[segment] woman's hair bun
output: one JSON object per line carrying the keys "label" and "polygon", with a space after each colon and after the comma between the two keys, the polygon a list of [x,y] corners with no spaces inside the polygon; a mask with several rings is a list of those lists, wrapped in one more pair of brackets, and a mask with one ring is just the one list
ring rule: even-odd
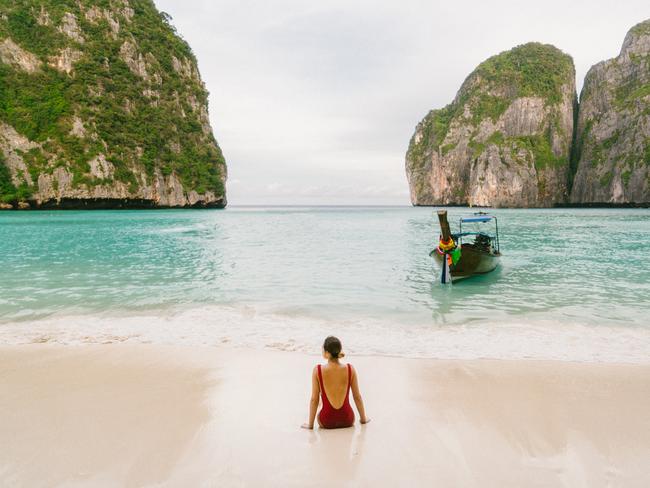
{"label": "woman's hair bun", "polygon": [[344,356],[344,353],[342,353],[342,345],[339,339],[333,336],[328,336],[325,340],[323,344],[323,349],[330,354],[332,358],[336,359]]}

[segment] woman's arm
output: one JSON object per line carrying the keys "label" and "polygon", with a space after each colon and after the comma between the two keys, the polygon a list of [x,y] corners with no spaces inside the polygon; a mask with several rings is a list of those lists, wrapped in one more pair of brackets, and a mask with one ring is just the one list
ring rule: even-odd
{"label": "woman's arm", "polygon": [[309,415],[309,419],[308,423],[302,425],[302,428],[313,429],[316,415],[319,403],[320,386],[319,384],[317,372],[317,367],[314,367],[312,374],[312,389],[311,393]]}
{"label": "woman's arm", "polygon": [[351,385],[353,396],[354,401],[360,416],[360,420],[361,424],[367,424],[370,420],[366,415],[365,408],[362,397],[360,393],[357,374],[355,368],[351,366],[352,372],[352,383]]}

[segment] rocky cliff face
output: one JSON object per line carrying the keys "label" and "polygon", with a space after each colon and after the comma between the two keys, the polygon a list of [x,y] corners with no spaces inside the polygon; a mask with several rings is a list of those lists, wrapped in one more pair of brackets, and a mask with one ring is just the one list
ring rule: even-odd
{"label": "rocky cliff face", "polygon": [[615,204],[646,203],[650,201],[650,19],[632,28],[626,36],[619,56],[593,66],[587,74],[581,95],[576,147],[577,172],[575,176],[571,194],[571,203]]}
{"label": "rocky cliff face", "polygon": [[500,54],[485,61],[466,79],[453,102],[443,109],[431,111],[417,127],[406,156],[406,168],[413,205],[461,205],[522,207],[547,206],[567,201],[569,161],[572,140],[575,103],[575,74],[572,58],[552,46],[530,43]]}
{"label": "rocky cliff face", "polygon": [[158,12],[151,0],[39,0],[0,0],[0,207],[74,207],[225,206],[226,164],[210,127],[207,106],[207,93],[201,80],[194,55],[188,45],[177,35],[166,14]]}
{"label": "rocky cliff face", "polygon": [[[573,63],[570,58],[551,46],[536,44],[523,45],[489,59],[478,67],[466,80],[452,103],[445,108],[430,112],[417,127],[406,156],[406,167],[413,205],[465,205],[525,207],[570,204],[585,205],[650,205],[650,19],[629,30],[618,57],[592,66],[586,77],[579,104],[575,103]],[[574,116],[578,121],[574,138],[572,134]]]}

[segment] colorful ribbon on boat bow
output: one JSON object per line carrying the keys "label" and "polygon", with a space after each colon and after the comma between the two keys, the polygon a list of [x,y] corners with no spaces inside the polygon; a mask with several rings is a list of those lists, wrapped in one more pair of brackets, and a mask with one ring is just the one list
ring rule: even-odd
{"label": "colorful ribbon on boat bow", "polygon": [[442,251],[445,252],[452,250],[456,247],[456,244],[452,238],[451,237],[446,241],[445,241],[441,238],[439,242],[438,248]]}
{"label": "colorful ribbon on boat bow", "polygon": [[446,253],[447,261],[450,266],[457,263],[461,256],[461,249],[451,237],[446,241],[441,238],[437,249],[438,254],[442,255]]}

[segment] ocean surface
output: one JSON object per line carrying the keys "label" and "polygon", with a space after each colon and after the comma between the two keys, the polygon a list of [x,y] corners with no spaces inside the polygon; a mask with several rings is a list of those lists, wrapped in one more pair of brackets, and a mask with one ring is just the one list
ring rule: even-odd
{"label": "ocean surface", "polygon": [[[77,343],[122,341],[204,345],[227,344],[235,346],[318,352],[324,335],[338,334],[348,352],[413,357],[458,358],[524,358],[635,362],[650,362],[650,209],[497,209],[503,261],[498,271],[449,286],[439,285],[439,267],[427,254],[436,244],[439,231],[434,209],[403,207],[233,207],[222,210],[0,212],[0,344],[42,342]],[[449,210],[452,231],[457,230],[457,218],[471,209],[453,208]]]}

